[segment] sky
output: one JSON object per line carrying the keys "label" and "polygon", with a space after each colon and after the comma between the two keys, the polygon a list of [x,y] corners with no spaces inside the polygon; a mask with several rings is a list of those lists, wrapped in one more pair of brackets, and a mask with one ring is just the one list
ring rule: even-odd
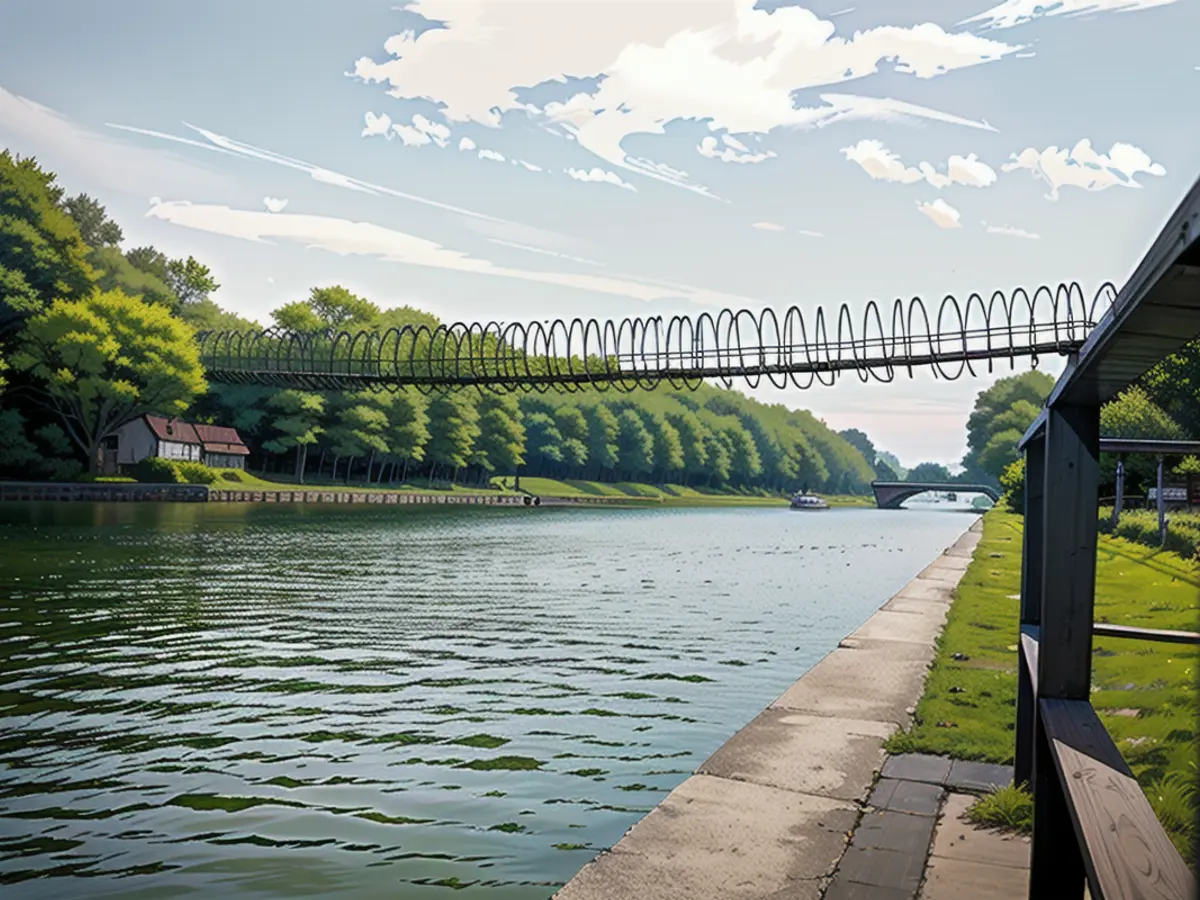
{"label": "sky", "polygon": [[[1200,0],[918,0],[910,3],[755,0],[279,0],[84,4],[69,0],[10,0],[0,6],[0,146],[39,158],[71,193],[85,191],[105,203],[131,247],[152,244],[173,256],[194,255],[213,269],[221,305],[259,321],[316,285],[341,284],[383,306],[411,304],[451,321],[716,313],[720,308],[861,310],[869,300],[930,299],[1077,281],[1089,297],[1106,281],[1121,285],[1200,172],[1200,124],[1184,110],[1200,108]],[[1030,367],[1025,359],[954,381],[903,372],[888,384],[846,375],[833,387],[747,390],[760,399],[810,409],[834,428],[857,427],[909,466],[927,460],[955,464],[965,451],[965,422],[976,394],[999,376]],[[1042,358],[1038,366],[1057,375],[1062,361]]]}

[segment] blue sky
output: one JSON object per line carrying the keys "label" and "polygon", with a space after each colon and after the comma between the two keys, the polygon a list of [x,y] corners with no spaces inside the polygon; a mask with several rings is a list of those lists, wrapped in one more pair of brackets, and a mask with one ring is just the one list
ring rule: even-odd
{"label": "blue sky", "polygon": [[[257,320],[318,284],[340,283],[386,306],[409,302],[450,320],[645,315],[745,307],[828,306],[1079,281],[1089,293],[1106,280],[1121,283],[1200,170],[1200,126],[1183,111],[1200,107],[1200,0],[1033,0],[884,3],[711,0],[396,0],[168,3],[133,0],[110,4],[33,0],[0,6],[0,144],[48,164],[70,191],[86,190],[106,203],[133,246],[147,243],[208,262],[223,286],[214,299]],[[961,458],[967,412],[986,378],[945,383],[925,374],[885,385],[844,378],[835,388],[755,392],[760,398],[812,409],[835,427],[860,427],[907,463]]]}

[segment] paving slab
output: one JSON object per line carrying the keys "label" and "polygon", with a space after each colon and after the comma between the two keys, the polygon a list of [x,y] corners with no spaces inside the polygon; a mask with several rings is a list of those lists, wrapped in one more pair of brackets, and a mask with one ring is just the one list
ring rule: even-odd
{"label": "paving slab", "polygon": [[916,578],[895,595],[895,599],[907,599],[924,600],[943,603],[949,605],[953,599],[954,586],[945,582],[926,579]]}
{"label": "paving slab", "polygon": [[927,614],[938,617],[940,624],[944,625],[949,605],[925,599],[914,599],[901,595],[897,595],[887,602],[881,609],[894,612],[918,614]]}
{"label": "paving slab", "polygon": [[857,814],[854,804],[696,774],[682,783],[654,810],[632,828],[613,849],[586,866],[554,896],[560,900],[664,900],[723,898],[787,898],[791,900],[818,900],[822,879],[829,875],[842,851]]}
{"label": "paving slab", "polygon": [[940,808],[944,792],[940,785],[890,778],[879,778],[866,804],[871,807],[905,813],[912,815],[935,816]]}
{"label": "paving slab", "polygon": [[940,785],[944,783],[950,771],[952,762],[949,758],[926,754],[898,754],[888,758],[881,772],[883,777],[931,783]]}
{"label": "paving slab", "polygon": [[920,695],[927,670],[927,662],[921,653],[909,658],[895,652],[896,642],[875,642],[859,649],[839,648],[829,654],[771,704],[771,708],[795,710],[815,714],[893,723],[897,725],[907,724],[914,698]]}
{"label": "paving slab", "polygon": [[840,863],[835,881],[845,881],[902,891],[910,898],[915,895],[925,869],[925,856],[897,851],[851,846],[847,850]]}
{"label": "paving slab", "polygon": [[840,879],[833,882],[822,900],[911,900],[913,895],[911,891],[860,884]]}
{"label": "paving slab", "polygon": [[768,708],[737,733],[697,769],[698,773],[849,801],[863,801],[884,756],[881,743],[897,729],[892,723],[804,714],[785,709]]}
{"label": "paving slab", "polygon": [[1013,779],[1013,770],[1008,766],[959,760],[954,760],[946,780],[946,786],[952,790],[975,792],[983,792],[1010,784]]}
{"label": "paving slab", "polygon": [[1028,895],[1028,870],[971,861],[931,857],[929,863],[921,896],[922,900],[962,900],[965,896],[974,900],[1024,900]]}
{"label": "paving slab", "polygon": [[965,813],[977,798],[969,794],[953,793],[947,797],[933,842],[932,856],[942,858],[1004,866],[1021,869],[1028,869],[1030,861],[1030,842],[1027,837],[1005,834],[1001,832],[976,826],[965,819]]}
{"label": "paving slab", "polygon": [[945,618],[945,610],[934,604],[929,604],[924,611],[916,613],[910,612],[900,613],[882,609],[874,614],[849,637],[855,638],[906,641],[932,646],[942,628]]}
{"label": "paving slab", "polygon": [[918,856],[923,861],[929,852],[936,820],[930,816],[917,816],[889,810],[868,810],[863,815],[853,834],[853,845],[857,847],[884,850],[892,850]]}

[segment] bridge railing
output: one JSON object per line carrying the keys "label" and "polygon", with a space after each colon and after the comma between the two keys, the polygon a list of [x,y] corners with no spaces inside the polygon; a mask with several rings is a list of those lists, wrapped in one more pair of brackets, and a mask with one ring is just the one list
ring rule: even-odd
{"label": "bridge railing", "polygon": [[1075,352],[1116,297],[1112,285],[1104,285],[1089,300],[1077,283],[1053,287],[944,299],[936,306],[917,299],[895,301],[889,306],[872,301],[855,314],[844,304],[828,315],[822,307],[807,314],[801,310],[724,311],[688,316],[633,318],[610,321],[575,318],[526,323],[483,322],[356,331],[332,330],[304,335],[281,330],[205,332],[200,335],[201,357],[213,381],[333,389],[412,385],[424,390],[471,386],[500,390],[577,390],[586,386],[627,390],[667,385],[694,388],[705,379],[745,379],[754,387],[764,378],[780,388],[832,384],[841,373],[855,371],[863,379],[892,380],[898,372],[926,366],[946,380],[973,373],[984,362],[989,372],[996,360]]}

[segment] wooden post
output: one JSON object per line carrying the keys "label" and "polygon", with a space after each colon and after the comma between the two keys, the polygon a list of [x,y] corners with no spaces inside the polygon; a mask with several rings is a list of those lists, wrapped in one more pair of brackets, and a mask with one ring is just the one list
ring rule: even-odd
{"label": "wooden post", "polygon": [[1114,508],[1112,518],[1112,523],[1114,530],[1119,523],[1119,518],[1122,511],[1125,479],[1124,455],[1122,453],[1118,458],[1116,470],[1116,486]]}
{"label": "wooden post", "polygon": [[1160,537],[1160,546],[1166,544],[1166,532],[1167,526],[1165,512],[1164,479],[1164,456],[1160,455],[1157,458],[1157,504],[1158,522]]}
{"label": "wooden post", "polygon": [[[1021,629],[1039,626],[1041,618],[1042,561],[1044,524],[1045,440],[1041,437],[1029,442],[1026,448],[1021,596],[1019,618]],[[1018,691],[1016,715],[1014,765],[1014,784],[1032,784],[1035,741],[1036,694],[1026,663],[1024,649],[1018,648]]]}
{"label": "wooden post", "polygon": [[[1037,679],[1039,698],[1089,699],[1098,522],[1097,518],[1099,475],[1099,406],[1061,406],[1048,408],[1045,430],[1045,528],[1042,538],[1042,600]],[[1035,717],[1034,820],[1030,882],[1030,900],[1081,900],[1084,888],[1084,867],[1067,801],[1039,716]]]}

